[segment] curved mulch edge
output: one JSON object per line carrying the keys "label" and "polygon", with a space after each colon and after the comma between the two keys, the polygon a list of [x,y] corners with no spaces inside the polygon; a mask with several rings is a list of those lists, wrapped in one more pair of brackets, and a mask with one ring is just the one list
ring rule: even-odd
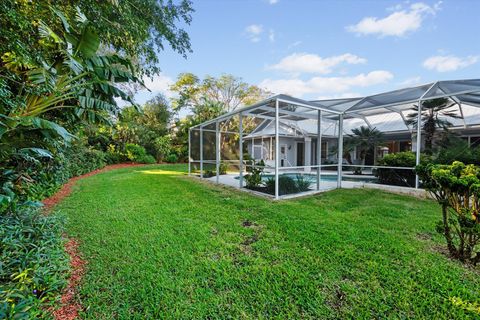
{"label": "curved mulch edge", "polygon": [[[71,273],[66,288],[63,290],[60,302],[60,308],[51,310],[55,320],[70,320],[77,319],[79,312],[82,308],[82,307],[76,298],[77,294],[77,288],[80,283],[85,270],[86,261],[81,258],[79,248],[79,244],[77,240],[73,238],[68,238],[68,241],[64,245],[66,253],[70,256],[70,261]],[[83,175],[71,178],[68,182],[61,187],[60,190],[50,197],[42,201],[44,205],[44,212],[48,214],[55,205],[71,194],[73,185],[79,180],[91,176],[107,171],[134,166],[141,166],[144,164],[127,163],[111,165],[98,169]]]}

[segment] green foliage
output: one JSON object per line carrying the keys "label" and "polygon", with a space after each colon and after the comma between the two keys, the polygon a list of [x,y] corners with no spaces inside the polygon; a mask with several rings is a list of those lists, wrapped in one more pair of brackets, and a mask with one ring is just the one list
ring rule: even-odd
{"label": "green foliage", "polygon": [[445,236],[447,244],[448,250],[453,257],[463,262],[471,263],[475,265],[480,262],[480,251],[477,246],[480,242],[480,167],[471,164],[467,165],[457,161],[450,165],[437,165],[431,164],[418,166],[416,169],[422,181],[425,188],[435,197],[442,207],[442,219],[437,226],[437,231]]}
{"label": "green foliage", "polygon": [[[270,93],[256,86],[247,84],[240,78],[230,75],[225,74],[217,77],[206,76],[203,80],[191,73],[183,73],[178,76],[177,80],[170,88],[173,92],[177,93],[177,97],[172,100],[172,105],[174,112],[187,108],[191,110],[191,114],[175,123],[177,130],[172,137],[173,144],[178,151],[177,154],[180,159],[186,159],[188,152],[186,148],[188,139],[188,129],[193,126],[214,118],[219,116],[225,113],[236,109],[241,106],[255,103],[268,97]],[[238,136],[234,137],[227,135],[223,135],[221,142],[222,151],[228,149],[228,145],[234,145],[234,142],[238,141]],[[238,131],[238,121],[235,117],[222,126],[221,130],[227,131]],[[255,120],[251,119],[244,119],[243,128],[246,131],[255,126]]]}
{"label": "green foliage", "polygon": [[168,155],[165,159],[166,162],[169,163],[177,163],[178,161],[178,156],[175,154],[172,153]]}
{"label": "green foliage", "polygon": [[311,182],[306,176],[301,174],[297,174],[295,179],[297,191],[300,192],[309,191],[312,183]]}
{"label": "green foliage", "polygon": [[[294,179],[288,176],[283,175],[279,175],[279,195],[282,195],[296,193],[298,190]],[[275,181],[275,177],[271,177],[267,179],[266,179],[264,183],[265,189],[266,192],[270,194],[275,194],[275,188],[276,184]]]}
{"label": "green foliage", "polygon": [[265,164],[263,160],[259,160],[256,164],[254,160],[247,160],[246,163],[247,164],[246,171],[250,173],[244,176],[244,177],[246,184],[246,188],[252,189],[256,189],[257,188],[261,185],[262,181],[262,175],[264,170]]}
{"label": "green foliage", "polygon": [[[378,178],[378,181],[383,184],[414,187],[416,178],[414,170],[410,169],[397,169],[383,168],[380,166],[414,168],[416,165],[416,153],[409,151],[405,152],[399,152],[385,155],[378,163],[380,167],[376,167],[375,174]],[[429,156],[422,154],[421,157],[421,163],[426,163],[432,160]]]}
{"label": "green foliage", "polygon": [[480,147],[472,147],[468,145],[468,142],[458,137],[454,136],[448,133],[439,143],[438,151],[434,154],[433,158],[433,162],[439,164],[451,164],[455,161],[459,161],[468,164],[473,164],[480,165]]}
{"label": "green foliage", "polygon": [[[308,191],[312,183],[305,177],[303,175],[297,174],[295,179],[289,176],[285,175],[279,175],[279,195],[283,195],[296,193],[301,192]],[[270,194],[275,194],[275,177],[271,177],[264,181],[265,191]]]}
{"label": "green foliage", "polygon": [[[191,73],[182,73],[177,77],[177,81],[172,85],[170,89],[178,94],[177,98],[173,99],[173,105],[175,110],[179,110],[183,108],[191,108],[193,109],[200,108],[211,103],[217,105],[222,113],[232,111],[242,105],[249,105],[264,99],[270,94],[259,87],[244,82],[241,78],[228,74],[224,74],[216,78],[211,76],[206,76],[203,80]],[[204,113],[194,110],[198,115]]]}
{"label": "green foliage", "polygon": [[[433,140],[438,127],[446,131],[452,125],[448,118],[456,119],[463,118],[457,111],[452,111],[451,107],[457,103],[447,98],[438,98],[422,101],[421,116],[421,127],[425,134],[425,153],[429,155],[433,154]],[[412,109],[413,112],[407,115],[407,124],[412,125],[413,128],[416,128],[418,124],[418,105],[414,105]]]}
{"label": "green foliage", "polygon": [[[347,137],[346,142],[347,147],[345,148],[344,153],[346,152],[350,153],[355,147],[359,150],[361,162],[361,165],[365,165],[365,160],[368,153],[373,152],[374,154],[374,159],[376,156],[376,150],[377,146],[383,142],[384,138],[384,134],[375,128],[370,128],[366,126],[361,126],[361,127],[352,129],[352,134]],[[362,174],[362,167],[355,167],[355,174]]]}
{"label": "green foliage", "polygon": [[166,136],[162,136],[155,139],[155,145],[157,156],[158,159],[162,161],[163,160],[167,162],[171,162],[167,160],[170,157],[172,149],[172,140],[170,136],[168,135],[164,135]]}
{"label": "green foliage", "polygon": [[65,274],[68,268],[68,258],[64,252],[62,236],[63,228],[63,222],[56,217],[43,215],[38,210],[23,209],[14,214],[0,215],[0,319],[30,319],[47,317],[47,312],[42,305],[55,300],[59,292],[65,285]]}
{"label": "green foliage", "polygon": [[[184,0],[174,2],[166,1],[145,1],[139,0],[123,1],[111,0],[107,1],[85,0],[75,0],[71,1],[55,1],[55,8],[64,13],[67,18],[71,18],[77,15],[77,5],[89,21],[95,21],[96,30],[99,30],[99,38],[111,51],[125,53],[126,56],[136,57],[136,68],[147,74],[152,75],[160,71],[158,53],[168,43],[173,50],[183,55],[190,51],[190,43],[188,34],[178,24],[187,24],[191,22],[192,5],[190,1]],[[55,31],[61,28],[61,22],[54,17],[50,8],[51,1],[22,1],[6,0],[0,2],[0,55],[6,52],[16,52],[24,60],[31,63],[38,62],[43,56],[51,56],[51,52],[39,43],[41,39],[37,31],[38,21],[43,21]]]}
{"label": "green foliage", "polygon": [[146,151],[144,147],[135,144],[127,143],[125,147],[125,150],[127,159],[133,162],[144,163],[149,164],[156,163],[156,161],[154,157],[146,153]]}

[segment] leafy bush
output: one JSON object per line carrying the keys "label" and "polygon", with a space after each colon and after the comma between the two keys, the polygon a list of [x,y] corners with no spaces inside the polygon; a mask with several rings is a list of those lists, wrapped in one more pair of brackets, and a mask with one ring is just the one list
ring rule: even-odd
{"label": "leafy bush", "polygon": [[219,170],[219,174],[221,175],[225,175],[227,173],[228,165],[228,164],[224,162],[220,162]]}
{"label": "leafy bush", "polygon": [[[378,181],[383,184],[403,186],[414,187],[416,176],[414,170],[404,169],[398,169],[382,168],[380,167],[376,169],[375,174],[378,177]],[[413,168],[416,164],[416,153],[410,151],[395,153],[385,155],[379,162],[379,166],[398,167],[407,167]],[[421,162],[424,163],[429,160],[428,156],[421,154]]]}
{"label": "leafy bush", "polygon": [[459,161],[466,164],[473,164],[480,165],[480,147],[473,148],[469,146],[467,141],[455,136],[448,135],[448,136],[441,140],[441,144],[434,158],[434,163],[441,164],[451,164],[456,161]]}
{"label": "leafy bush", "polygon": [[262,159],[260,162],[259,160],[256,164],[254,160],[247,160],[246,163],[247,164],[246,171],[250,173],[244,176],[244,178],[246,182],[246,188],[253,189],[258,188],[262,182],[261,176],[264,170],[265,165]]}
{"label": "leafy bush", "polygon": [[117,149],[114,145],[110,145],[107,147],[107,151],[105,155],[106,162],[109,164],[115,164],[120,163],[124,161],[126,161],[126,156],[117,150]]}
{"label": "leafy bush", "polygon": [[[280,175],[278,181],[279,179],[279,195],[282,195],[295,193],[299,191],[298,188],[296,181],[292,178],[288,176],[284,175]],[[274,194],[275,194],[275,185],[276,185],[274,176],[266,180],[264,184],[266,189],[267,193]]]}
{"label": "leafy bush", "polygon": [[63,222],[56,217],[43,215],[37,210],[23,208],[14,214],[6,214],[0,215],[0,319],[26,319],[43,318],[47,316],[45,309],[41,304],[55,299],[66,283],[65,274],[68,269],[68,259],[63,248],[63,242],[61,234],[63,230]]}
{"label": "leafy bush", "polygon": [[144,164],[153,164],[157,162],[155,158],[151,155],[147,154],[148,155],[141,156],[137,158],[136,162]]}
{"label": "leafy bush", "polygon": [[17,170],[21,171],[23,179],[21,179],[22,183],[16,185],[17,189],[16,191],[21,199],[39,200],[48,197],[58,190],[60,186],[66,182],[69,178],[87,173],[97,169],[102,168],[106,165],[106,153],[86,146],[80,142],[78,142],[62,149],[52,158],[45,158],[40,161],[35,159],[25,162],[19,162],[17,165]]}
{"label": "leafy bush", "polygon": [[297,192],[302,192],[310,190],[311,182],[310,180],[303,175],[297,173],[295,183],[296,181]]}
{"label": "leafy bush", "polygon": [[417,166],[416,171],[422,180],[424,186],[436,199],[442,207],[442,220],[437,223],[437,231],[444,235],[451,256],[463,262],[467,262],[475,265],[480,262],[480,250],[476,249],[480,241],[480,213],[479,209],[480,197],[480,167],[471,164],[467,165],[457,161],[450,165],[438,165],[430,164]]}
{"label": "leafy bush", "polygon": [[165,159],[166,162],[169,163],[174,163],[178,162],[178,158],[176,154],[175,154],[172,153],[168,155]]}
{"label": "leafy bush", "polygon": [[261,173],[262,172],[258,169],[252,169],[250,173],[244,176],[244,177],[246,184],[246,188],[253,189],[259,187],[262,182]]}
{"label": "leafy bush", "polygon": [[157,155],[157,159],[168,162],[177,162],[177,160],[173,161],[167,161],[172,159],[172,155],[173,155],[177,156],[171,152],[172,150],[172,146],[171,148],[172,141],[170,137],[171,136],[166,135],[162,136],[155,139],[155,146]]}
{"label": "leafy bush", "polygon": [[133,162],[137,162],[137,159],[141,158],[147,155],[145,148],[139,145],[130,143],[125,144],[125,151],[127,159]]}

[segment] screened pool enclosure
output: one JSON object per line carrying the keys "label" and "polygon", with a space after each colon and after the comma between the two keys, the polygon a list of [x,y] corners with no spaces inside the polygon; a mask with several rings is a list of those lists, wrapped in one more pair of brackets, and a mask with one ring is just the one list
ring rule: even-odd
{"label": "screened pool enclosure", "polygon": [[[374,185],[383,186],[393,185],[410,188],[421,188],[421,182],[414,172],[414,166],[419,163],[427,141],[438,140],[447,132],[464,140],[473,146],[480,144],[480,79],[444,81],[357,98],[308,101],[281,94],[272,97],[253,105],[242,108],[190,128],[189,135],[189,174],[242,189],[246,188],[278,199],[293,196],[319,192],[336,188],[349,188]],[[413,159],[410,166],[388,166],[381,162],[387,154],[411,150]],[[423,127],[429,112],[434,112],[438,123],[448,123],[448,130],[439,127],[434,136],[426,139]],[[440,112],[432,107],[431,101],[441,101],[444,105]]]}

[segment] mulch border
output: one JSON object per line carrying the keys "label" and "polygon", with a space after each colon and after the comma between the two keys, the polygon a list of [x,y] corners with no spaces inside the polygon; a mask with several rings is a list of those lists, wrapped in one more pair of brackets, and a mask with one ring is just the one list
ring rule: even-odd
{"label": "mulch border", "polygon": [[[78,318],[78,314],[83,309],[77,298],[77,288],[80,283],[85,271],[85,266],[87,262],[81,258],[78,240],[69,237],[64,246],[66,252],[69,256],[70,260],[71,273],[66,287],[63,291],[61,296],[60,305],[58,309],[51,310],[55,320],[73,320]],[[54,206],[72,193],[72,188],[77,181],[100,173],[116,169],[125,168],[136,166],[143,166],[143,164],[127,163],[110,165],[103,168],[92,171],[86,174],[71,178],[68,182],[61,187],[55,194],[50,197],[43,200],[44,207],[43,207],[46,214],[50,213]]]}

